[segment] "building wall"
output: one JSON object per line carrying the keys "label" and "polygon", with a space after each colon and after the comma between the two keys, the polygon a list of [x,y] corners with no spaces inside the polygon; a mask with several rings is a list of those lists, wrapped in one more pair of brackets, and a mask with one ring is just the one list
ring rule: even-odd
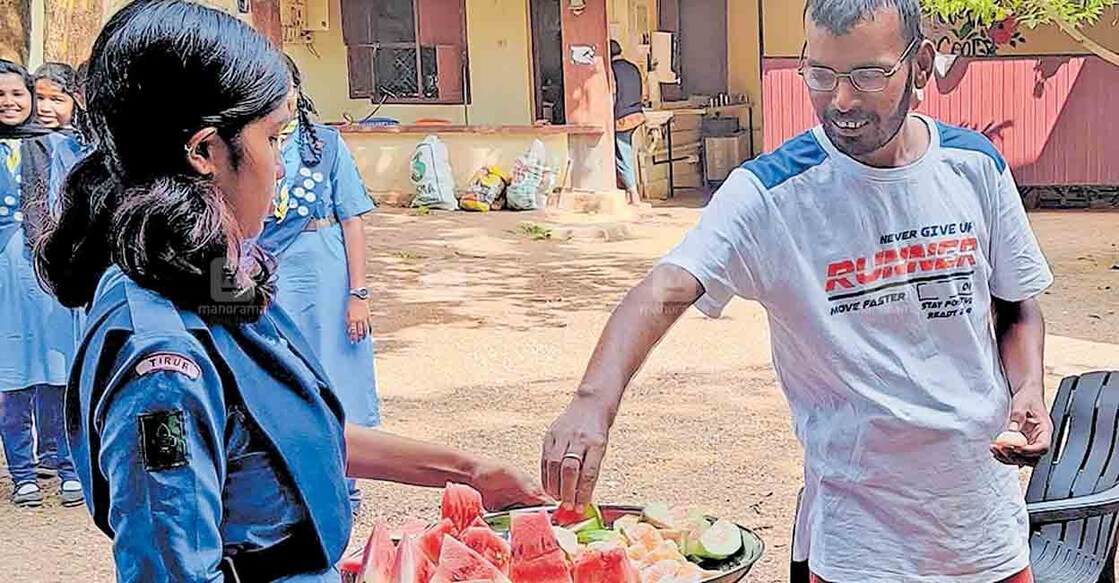
{"label": "building wall", "polygon": [[[386,105],[377,110],[377,117],[391,117],[407,124],[423,118],[438,118],[461,124],[528,124],[533,119],[531,54],[528,9],[528,0],[466,0],[466,18],[471,100],[469,105]],[[315,101],[323,120],[342,121],[344,112],[357,119],[367,116],[375,106],[367,99],[349,100],[346,52],[340,24],[342,4],[337,0],[329,0],[329,30],[311,33],[312,45],[285,44],[284,48],[300,66],[308,92]]]}
{"label": "building wall", "polygon": [[[755,145],[762,142],[761,123],[761,109],[762,97],[760,8],[758,0],[728,0],[728,87],[731,94],[745,94],[753,107],[753,128]],[[744,128],[749,127],[750,121],[749,112],[744,111],[740,113],[740,126]]]}
{"label": "building wall", "polygon": [[[804,0],[763,0],[764,57],[798,57],[804,39],[802,17],[805,4]],[[1022,41],[1015,46],[1006,45],[998,47],[998,55],[1022,55],[1086,54],[1086,50],[1056,27],[1041,27],[1033,30],[1022,30]],[[1119,26],[1113,24],[1119,17],[1119,9],[1114,9],[1103,17],[1096,25],[1085,30],[1088,37],[1113,50],[1119,50]],[[926,33],[936,42],[945,36],[957,37],[950,26],[926,25]]]}

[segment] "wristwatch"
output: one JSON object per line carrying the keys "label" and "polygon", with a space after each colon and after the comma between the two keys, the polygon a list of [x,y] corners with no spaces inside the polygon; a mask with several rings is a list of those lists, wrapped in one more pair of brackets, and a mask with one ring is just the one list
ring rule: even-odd
{"label": "wristwatch", "polygon": [[361,288],[351,289],[347,295],[357,298],[361,300],[367,300],[370,295],[369,289],[366,287],[359,287]]}

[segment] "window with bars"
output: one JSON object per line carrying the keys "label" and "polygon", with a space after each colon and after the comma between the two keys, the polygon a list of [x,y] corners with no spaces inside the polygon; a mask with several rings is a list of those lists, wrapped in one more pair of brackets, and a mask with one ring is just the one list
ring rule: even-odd
{"label": "window with bars", "polygon": [[464,0],[342,0],[342,25],[348,60],[349,93],[351,98],[371,98],[377,102],[400,103],[463,104],[468,102],[466,87],[467,65]]}

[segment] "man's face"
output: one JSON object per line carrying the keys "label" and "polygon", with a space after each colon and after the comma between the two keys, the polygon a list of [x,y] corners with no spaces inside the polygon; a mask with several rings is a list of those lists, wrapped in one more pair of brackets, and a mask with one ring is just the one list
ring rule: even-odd
{"label": "man's face", "polygon": [[[817,25],[807,17],[805,59],[803,65],[807,82],[811,67],[822,67],[841,74],[872,67],[888,74],[905,55],[893,76],[886,77],[879,91],[858,90],[849,78],[839,78],[833,90],[817,90],[809,87],[812,103],[827,136],[838,149],[848,155],[857,158],[874,153],[890,142],[902,127],[912,103],[914,63],[919,46],[909,47],[909,39],[905,38],[899,13],[894,8],[882,8],[870,19],[862,21],[840,36],[833,35],[826,27]],[[864,82],[877,76],[874,72],[857,73],[855,84],[863,83],[877,89],[880,85]]]}

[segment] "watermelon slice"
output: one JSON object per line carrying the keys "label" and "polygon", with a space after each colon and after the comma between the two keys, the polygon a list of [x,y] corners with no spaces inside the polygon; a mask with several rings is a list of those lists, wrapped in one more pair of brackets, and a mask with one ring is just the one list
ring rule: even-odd
{"label": "watermelon slice", "polygon": [[454,528],[453,522],[449,519],[444,519],[429,529],[422,535],[418,539],[418,544],[428,558],[433,562],[438,562],[440,555],[444,536],[453,532]]}
{"label": "watermelon slice", "polygon": [[546,511],[538,511],[513,513],[511,517],[511,545],[514,557],[524,561],[530,561],[557,551],[562,552],[553,530],[550,519]]}
{"label": "watermelon slice", "polygon": [[573,575],[574,583],[640,583],[640,577],[631,562],[625,549],[619,548],[613,548],[606,550],[589,550],[581,554],[574,564]]}
{"label": "watermelon slice", "polygon": [[435,577],[441,577],[451,582],[482,581],[494,583],[509,583],[509,579],[492,564],[469,547],[448,535],[445,535]]}
{"label": "watermelon slice", "polygon": [[511,545],[513,559],[510,568],[510,575],[515,583],[571,583],[570,566],[557,540],[548,514],[544,511],[514,513],[511,518]]}
{"label": "watermelon slice", "polygon": [[461,542],[476,552],[500,570],[503,574],[508,574],[512,557],[510,544],[496,534],[493,530],[487,527],[472,527],[465,530],[460,537]]}
{"label": "watermelon slice", "polygon": [[339,570],[343,575],[343,579],[346,580],[348,575],[350,580],[359,581],[362,571],[362,557],[358,556],[351,556],[344,559],[339,566]]}
{"label": "watermelon slice", "polygon": [[529,561],[514,559],[510,569],[510,577],[514,583],[572,583],[570,565],[563,551],[556,551]]}
{"label": "watermelon slice", "polygon": [[360,571],[363,583],[392,583],[391,573],[395,559],[396,550],[391,539],[390,531],[384,523],[376,523],[363,551],[362,560]]}
{"label": "watermelon slice", "polygon": [[391,583],[429,583],[435,571],[435,566],[427,557],[419,546],[416,538],[411,535],[405,535],[396,551],[396,559],[392,570]]}
{"label": "watermelon slice", "polygon": [[481,494],[472,488],[463,484],[447,483],[442,500],[442,518],[451,520],[454,525],[453,533],[457,535],[470,526],[475,520],[481,518],[485,512]]}

